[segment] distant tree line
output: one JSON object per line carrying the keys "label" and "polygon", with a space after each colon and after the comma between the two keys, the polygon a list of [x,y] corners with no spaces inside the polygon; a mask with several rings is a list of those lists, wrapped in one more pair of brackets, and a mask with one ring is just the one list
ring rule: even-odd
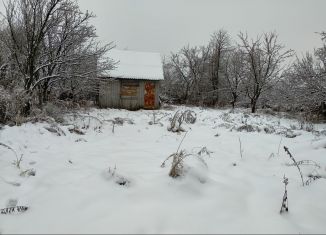
{"label": "distant tree line", "polygon": [[[89,21],[95,16],[88,12],[82,12],[75,0],[8,0],[4,2],[5,11],[0,14],[0,124],[10,121],[16,123],[22,118],[43,113],[48,104],[57,104],[66,99],[78,104],[86,100],[94,100],[98,92],[97,77],[114,67],[114,62],[105,57],[106,52],[113,47],[112,43],[102,46],[97,40],[96,29]],[[313,54],[308,53],[301,58],[295,56],[294,52],[285,48],[279,41],[276,32],[266,33],[250,39],[246,33],[239,33],[237,40],[233,40],[226,30],[219,30],[213,34],[207,45],[191,47],[187,46],[165,58],[164,65],[165,80],[162,87],[162,100],[167,102],[208,106],[249,107],[253,113],[259,108],[269,107],[278,110],[305,112],[319,114],[326,109],[326,32],[320,34],[324,47],[317,48]]]}
{"label": "distant tree line", "polygon": [[278,40],[278,36],[275,32],[265,33],[254,38],[249,38],[247,34],[240,32],[236,41],[232,39],[226,30],[219,30],[212,35],[207,46],[185,46],[178,53],[173,53],[164,60],[165,81],[163,85],[162,99],[167,102],[211,106],[249,107],[254,114],[257,109],[266,107],[286,111],[301,111],[315,113],[322,112],[322,105],[326,100],[326,33],[321,33],[321,39],[324,43],[323,47],[316,49],[314,54],[307,53],[303,58],[296,57],[294,52],[285,48]]}

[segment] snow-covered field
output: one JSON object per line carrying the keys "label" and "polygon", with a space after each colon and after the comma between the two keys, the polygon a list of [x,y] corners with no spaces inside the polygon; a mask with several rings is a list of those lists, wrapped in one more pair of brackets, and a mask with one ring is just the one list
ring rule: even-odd
{"label": "snow-covered field", "polygon": [[[81,113],[84,118],[70,116],[66,117],[68,125],[57,125],[63,132],[60,136],[47,130],[52,125],[47,123],[26,124],[19,127],[4,127],[0,132],[0,142],[13,148],[19,157],[23,156],[19,169],[12,164],[15,159],[15,153],[0,145],[0,209],[15,206],[25,206],[29,208],[26,212],[0,215],[0,233],[326,233],[326,125],[317,125],[304,127],[302,131],[298,121],[266,115],[250,115],[241,110],[231,113],[227,110],[191,108],[197,115],[197,122],[193,124],[184,124],[183,128],[188,132],[180,148],[196,155],[205,146],[208,153],[200,155],[204,162],[193,156],[189,156],[184,163],[184,175],[176,179],[169,177],[170,160],[163,169],[161,165],[167,157],[176,152],[185,134],[168,132],[169,120],[178,109],[188,109],[184,107],[174,107],[174,110],[146,111],[133,112],[122,110],[93,110]],[[314,161],[319,166],[307,165],[300,165],[305,182],[310,174],[321,177],[303,188],[299,172],[282,147],[287,146],[297,161],[306,160]],[[284,192],[283,175],[289,178],[288,192],[289,212],[280,214],[281,205]],[[118,117],[122,118],[124,123],[113,127],[112,120]],[[35,170],[36,176],[19,175],[29,169]],[[84,131],[86,135],[80,135],[68,130],[73,128]],[[156,119],[163,117],[158,124],[153,124],[153,113],[156,113]],[[242,159],[240,152],[241,143]]]}

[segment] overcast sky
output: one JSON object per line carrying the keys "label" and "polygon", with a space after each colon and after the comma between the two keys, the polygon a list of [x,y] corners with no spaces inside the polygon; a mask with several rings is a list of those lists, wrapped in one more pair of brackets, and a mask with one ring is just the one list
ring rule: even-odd
{"label": "overcast sky", "polygon": [[93,22],[97,28],[97,32],[102,42],[114,41],[118,48],[134,50],[159,52],[165,55],[172,51],[176,51],[187,44],[194,45],[206,45],[212,33],[217,30],[223,28],[229,32],[235,40],[240,30],[247,31],[250,36],[254,37],[258,34],[270,31],[277,31],[280,41],[300,54],[306,51],[311,51],[321,45],[320,38],[315,32],[326,31],[326,0],[78,0],[82,10],[92,11],[98,16]]}
{"label": "overcast sky", "polygon": [[225,28],[235,38],[240,30],[247,31],[249,35],[254,36],[261,33],[275,30],[279,35],[280,41],[300,54],[308,50],[311,51],[321,45],[320,38],[315,32],[326,31],[326,0],[78,0],[82,9],[87,9],[98,15],[94,23],[97,27],[101,41],[114,41],[118,48],[124,49],[160,52],[167,55],[171,51],[176,51],[185,45],[202,45],[207,44],[211,34],[218,29]]}

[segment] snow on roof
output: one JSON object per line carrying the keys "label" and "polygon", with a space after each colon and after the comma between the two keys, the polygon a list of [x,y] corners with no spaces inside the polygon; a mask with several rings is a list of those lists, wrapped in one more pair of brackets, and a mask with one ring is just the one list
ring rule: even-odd
{"label": "snow on roof", "polygon": [[121,50],[113,49],[108,52],[107,56],[112,59],[116,62],[118,62],[114,70],[109,71],[110,77],[118,78],[131,79],[158,80],[164,80],[163,71],[163,67],[161,57],[159,53],[145,52],[140,52],[125,50]]}

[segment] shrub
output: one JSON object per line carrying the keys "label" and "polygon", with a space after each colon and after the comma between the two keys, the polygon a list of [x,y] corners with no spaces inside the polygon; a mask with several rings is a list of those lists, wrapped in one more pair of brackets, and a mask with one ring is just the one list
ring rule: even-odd
{"label": "shrub", "polygon": [[59,105],[52,103],[48,102],[44,107],[43,105],[43,114],[46,116],[53,118],[56,122],[61,123],[65,122],[64,121],[63,115],[65,111],[64,108],[59,106]]}
{"label": "shrub", "polygon": [[184,175],[184,165],[185,159],[191,156],[194,157],[199,160],[200,163],[206,167],[208,166],[203,158],[204,155],[211,156],[209,155],[213,152],[209,151],[206,147],[201,148],[200,152],[194,153],[189,153],[188,154],[186,150],[180,150],[181,146],[183,142],[186,137],[187,133],[186,133],[183,138],[176,152],[170,155],[161,165],[162,169],[166,166],[166,162],[172,159],[171,170],[170,168],[169,176],[173,178],[177,178],[183,175]]}
{"label": "shrub", "polygon": [[30,115],[31,111],[31,108],[30,97],[20,90],[14,90],[9,92],[8,90],[4,90],[4,89],[0,87],[0,123],[6,124],[11,123],[15,125],[20,125],[24,122],[25,122],[26,117]]}
{"label": "shrub", "polygon": [[183,123],[192,124],[196,123],[197,117],[196,113],[190,110],[185,110],[187,111],[181,112],[179,109],[174,115],[172,119],[170,119],[170,126],[168,127],[168,131],[175,132],[185,132],[184,128],[182,126]]}

